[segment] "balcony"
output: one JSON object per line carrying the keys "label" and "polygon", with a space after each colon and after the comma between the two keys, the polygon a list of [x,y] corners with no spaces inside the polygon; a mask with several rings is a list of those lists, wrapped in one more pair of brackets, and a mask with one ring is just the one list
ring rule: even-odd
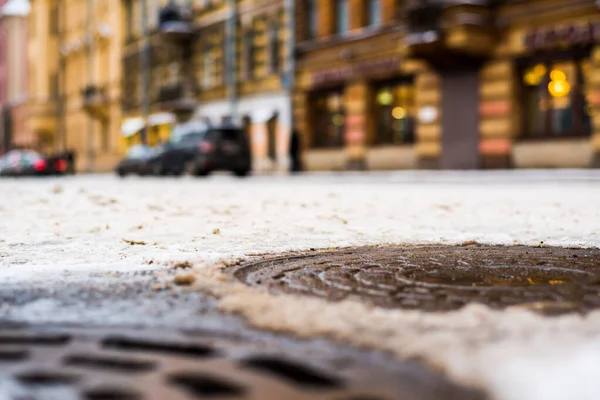
{"label": "balcony", "polygon": [[108,114],[109,100],[108,96],[106,92],[105,88],[94,85],[88,85],[81,91],[83,107],[87,112],[96,117],[103,118]]}
{"label": "balcony", "polygon": [[191,7],[172,4],[168,4],[160,9],[159,14],[158,28],[157,31],[163,41],[170,43],[183,43],[190,40],[194,34],[193,17]]}
{"label": "balcony", "polygon": [[480,62],[489,57],[495,44],[495,37],[493,0],[466,1],[446,0],[413,0],[405,6],[403,18],[405,22],[406,32],[404,42],[412,56],[424,59],[436,67],[447,69],[460,68],[466,65]]}
{"label": "balcony", "polygon": [[157,100],[158,105],[161,110],[171,112],[184,119],[193,113],[197,105],[195,94],[195,91],[191,85],[183,82],[177,82],[177,83],[166,85],[159,88]]}

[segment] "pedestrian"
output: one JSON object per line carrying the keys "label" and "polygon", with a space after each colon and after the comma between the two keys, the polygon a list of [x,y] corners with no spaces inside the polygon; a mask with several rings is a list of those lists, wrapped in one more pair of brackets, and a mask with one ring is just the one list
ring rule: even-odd
{"label": "pedestrian", "polygon": [[290,157],[291,161],[290,172],[295,173],[301,171],[300,158],[300,137],[299,133],[295,130],[293,130],[291,135],[290,146]]}

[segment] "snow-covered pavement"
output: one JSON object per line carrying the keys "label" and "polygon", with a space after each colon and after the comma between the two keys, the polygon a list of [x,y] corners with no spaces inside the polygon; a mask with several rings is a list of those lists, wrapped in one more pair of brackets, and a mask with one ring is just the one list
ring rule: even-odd
{"label": "snow-covered pavement", "polygon": [[[190,261],[196,265],[197,286],[222,295],[221,309],[242,313],[256,326],[311,335],[324,333],[350,343],[383,348],[401,355],[416,355],[444,370],[456,380],[485,387],[499,400],[599,399],[600,385],[594,374],[600,367],[600,313],[547,319],[522,310],[496,312],[480,307],[470,307],[451,314],[426,314],[404,311],[375,309],[350,302],[328,305],[319,299],[277,298],[237,284],[224,283],[215,264],[218,260],[294,250],[386,243],[421,244],[460,244],[470,240],[486,244],[600,247],[600,171],[512,172],[418,172],[370,174],[324,174],[295,177],[259,177],[243,180],[222,176],[200,179],[117,178],[110,176],[82,176],[59,179],[0,180],[0,278],[4,285],[48,288],[85,282],[92,277],[110,277],[117,280],[120,273],[167,269],[175,262]],[[61,321],[60,306],[26,302],[0,308],[1,319],[43,320]],[[98,315],[79,308],[77,317],[81,322]],[[129,316],[132,324],[149,318],[141,314]],[[185,312],[178,311],[179,321],[185,323]]]}

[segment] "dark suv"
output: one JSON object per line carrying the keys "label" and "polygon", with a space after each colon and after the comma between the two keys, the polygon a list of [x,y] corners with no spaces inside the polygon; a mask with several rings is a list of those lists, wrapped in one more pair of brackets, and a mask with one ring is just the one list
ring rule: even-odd
{"label": "dark suv", "polygon": [[251,170],[251,156],[249,144],[243,129],[230,126],[210,127],[200,144],[194,160],[191,166],[191,173],[196,176],[205,176],[209,174],[213,171],[220,170],[230,171],[239,176],[245,176],[249,174]]}
{"label": "dark suv", "polygon": [[181,175],[190,170],[191,163],[193,162],[199,149],[199,145],[203,140],[210,127],[202,122],[194,121],[178,125],[174,130],[169,141],[162,144],[158,147],[155,154],[147,161],[151,175]]}

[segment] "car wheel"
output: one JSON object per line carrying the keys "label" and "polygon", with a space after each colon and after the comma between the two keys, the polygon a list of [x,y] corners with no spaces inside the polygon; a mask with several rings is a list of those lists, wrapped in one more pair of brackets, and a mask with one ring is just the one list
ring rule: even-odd
{"label": "car wheel", "polygon": [[189,175],[195,175],[195,162],[193,161],[187,161],[184,165],[184,172]]}
{"label": "car wheel", "polygon": [[232,172],[238,177],[245,177],[249,175],[250,174],[250,170],[246,169],[242,170],[236,170]]}
{"label": "car wheel", "polygon": [[152,175],[157,176],[161,176],[165,175],[165,173],[164,169],[160,163],[156,163],[151,166]]}
{"label": "car wheel", "polygon": [[118,176],[122,178],[126,176],[127,175],[125,171],[121,169],[117,170],[117,172]]}
{"label": "car wheel", "polygon": [[210,171],[205,169],[199,169],[194,171],[194,176],[199,177],[205,177],[209,175],[210,173]]}

